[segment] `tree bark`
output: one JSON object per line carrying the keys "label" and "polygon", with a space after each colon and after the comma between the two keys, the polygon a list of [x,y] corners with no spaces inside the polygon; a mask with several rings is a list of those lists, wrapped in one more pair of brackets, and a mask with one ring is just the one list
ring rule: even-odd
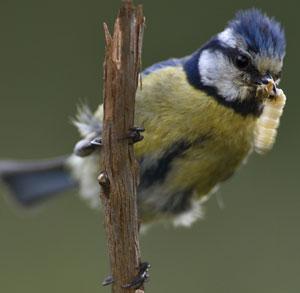
{"label": "tree bark", "polygon": [[104,108],[103,131],[103,146],[101,150],[101,167],[102,171],[98,179],[101,186],[101,199],[103,204],[111,272],[114,281],[112,288],[112,293],[132,293],[136,290],[122,288],[122,286],[131,282],[138,273],[138,269],[140,262],[140,249],[138,235],[138,219],[136,194],[139,177],[138,165],[134,156],[133,145],[128,137],[129,131],[134,125],[135,96],[138,83],[141,64],[141,54],[144,23],[143,11],[141,6],[135,7],[130,0],[123,0],[114,28],[114,33],[111,35],[106,24],[104,26],[106,49],[104,67]]}

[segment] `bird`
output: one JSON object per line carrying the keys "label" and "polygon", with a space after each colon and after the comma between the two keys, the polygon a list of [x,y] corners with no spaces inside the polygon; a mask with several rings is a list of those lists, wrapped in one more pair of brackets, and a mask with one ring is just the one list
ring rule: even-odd
{"label": "bird", "polygon": [[[280,80],[286,48],[285,34],[282,25],[259,10],[253,8],[240,11],[229,21],[224,30],[215,35],[193,53],[181,58],[171,58],[148,67],[141,73],[142,85],[136,92],[135,124],[139,126],[136,137],[141,138],[140,132],[144,127],[143,140],[134,144],[135,153],[140,165],[140,181],[137,198],[139,217],[144,225],[158,221],[170,221],[176,226],[189,226],[199,219],[203,217],[203,205],[217,189],[221,183],[229,179],[248,159],[251,153],[263,149],[256,146],[258,126],[263,116],[266,130],[273,134],[271,139],[261,131],[259,136],[268,141],[268,150],[272,147],[276,135],[275,129],[267,130],[271,120],[267,120],[267,100],[271,103],[274,97],[284,95],[282,90],[278,88]],[[101,152],[103,104],[93,113],[87,105],[81,105],[74,123],[82,137],[75,146],[72,154],[49,160],[20,162],[12,160],[4,160],[0,162],[0,178],[8,187],[15,199],[25,206],[34,205],[62,191],[72,188],[78,188],[81,196],[94,208],[99,206],[99,186],[96,178],[100,174],[99,157]],[[269,89],[267,99],[262,99],[257,93],[266,87]],[[279,109],[274,115],[279,117],[283,109]]]}

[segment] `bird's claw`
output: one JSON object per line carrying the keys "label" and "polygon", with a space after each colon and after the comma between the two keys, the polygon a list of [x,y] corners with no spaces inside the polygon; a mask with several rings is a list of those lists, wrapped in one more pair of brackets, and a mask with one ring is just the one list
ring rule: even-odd
{"label": "bird's claw", "polygon": [[98,138],[94,138],[90,143],[92,146],[97,147],[104,145],[102,143],[102,138],[100,137],[96,137]]}
{"label": "bird's claw", "polygon": [[144,262],[140,264],[139,268],[139,272],[137,276],[129,283],[122,286],[124,288],[131,288],[138,289],[142,287],[145,281],[146,282],[149,278],[149,270],[151,266],[150,265],[148,262]]}
{"label": "bird's claw", "polygon": [[102,146],[102,141],[101,137],[97,137],[91,140],[87,138],[81,140],[76,144],[74,148],[74,152],[77,156],[82,157],[88,156],[89,155]]}
{"label": "bird's claw", "polygon": [[142,127],[132,127],[131,129],[130,127],[128,138],[131,139],[131,144],[137,143],[138,142],[142,140],[143,140],[144,136],[140,134],[142,133],[140,132],[144,132],[146,130]]}
{"label": "bird's claw", "polygon": [[114,280],[112,276],[108,276],[103,280],[102,285],[102,286],[106,286],[110,285],[114,283]]}
{"label": "bird's claw", "polygon": [[[121,288],[131,288],[138,289],[142,287],[145,281],[146,282],[149,278],[149,270],[151,266],[150,265],[148,262],[144,262],[140,264],[139,269],[138,275],[129,283],[121,286],[123,287]],[[114,280],[112,276],[109,276],[105,278],[102,283],[102,286],[106,286],[110,285],[114,283]]]}

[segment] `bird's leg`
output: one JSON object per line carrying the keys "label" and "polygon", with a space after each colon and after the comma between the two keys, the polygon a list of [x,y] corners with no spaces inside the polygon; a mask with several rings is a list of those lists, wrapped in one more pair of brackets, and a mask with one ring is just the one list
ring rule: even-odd
{"label": "bird's leg", "polygon": [[149,270],[151,266],[150,265],[148,262],[142,262],[139,267],[139,272],[137,276],[129,283],[122,286],[124,288],[131,288],[138,289],[142,287],[145,281],[147,281],[149,278]]}
{"label": "bird's leg", "polygon": [[129,134],[127,138],[129,138],[131,140],[130,143],[133,144],[138,142],[142,140],[143,140],[144,136],[140,134],[142,133],[140,132],[144,132],[146,130],[142,127],[133,127],[129,129]]}
{"label": "bird's leg", "polygon": [[[102,140],[103,139],[99,136],[93,139],[85,138],[81,140],[76,144],[74,148],[74,152],[77,156],[82,157],[88,156],[103,145]],[[133,144],[143,140],[144,137],[140,133],[144,131],[144,128],[140,127],[134,127],[129,130],[129,133],[127,137],[129,140],[130,138],[130,144]]]}

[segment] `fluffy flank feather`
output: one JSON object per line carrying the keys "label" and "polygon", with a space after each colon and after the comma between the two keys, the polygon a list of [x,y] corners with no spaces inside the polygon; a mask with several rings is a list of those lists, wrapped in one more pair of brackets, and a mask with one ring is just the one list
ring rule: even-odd
{"label": "fluffy flank feather", "polygon": [[89,107],[85,104],[78,105],[76,118],[72,120],[72,122],[77,128],[82,137],[84,137],[91,134],[92,133],[101,133],[102,129],[102,126],[99,119],[94,115]]}

